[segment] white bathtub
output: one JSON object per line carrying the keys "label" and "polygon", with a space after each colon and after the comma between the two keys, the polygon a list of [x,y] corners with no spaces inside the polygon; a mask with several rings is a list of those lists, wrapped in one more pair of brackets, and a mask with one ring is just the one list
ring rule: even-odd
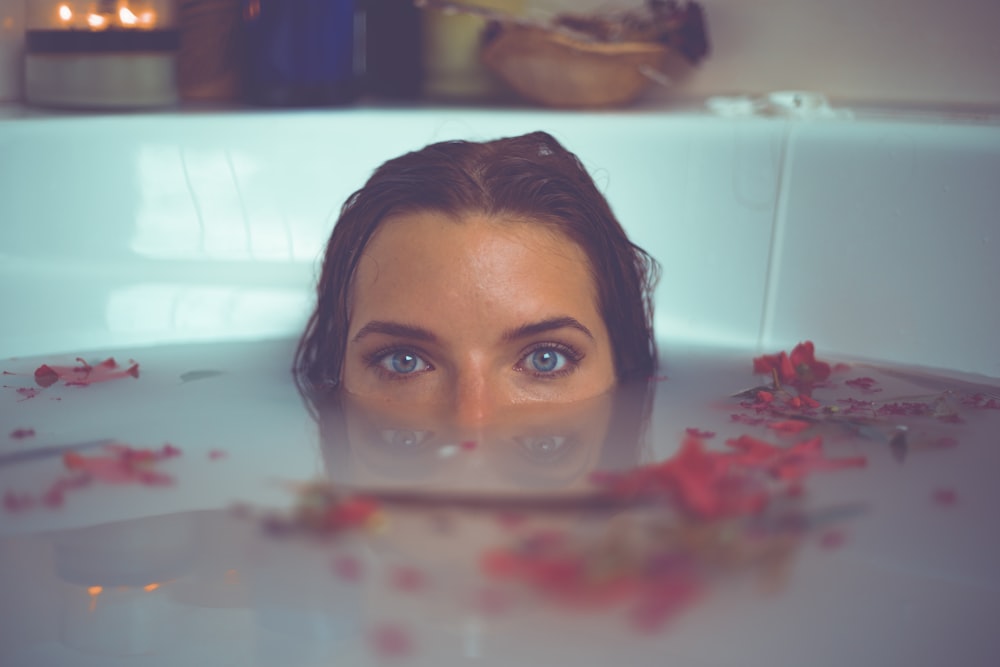
{"label": "white bathtub", "polygon": [[[448,138],[486,139],[543,129],[581,155],[632,237],[663,263],[655,321],[671,380],[653,415],[654,457],[671,456],[685,427],[727,419],[738,385],[713,386],[712,354],[740,356],[750,384],[749,357],[812,339],[823,357],[878,360],[932,368],[986,384],[999,385],[1000,116],[857,112],[832,118],[720,117],[703,111],[578,113],[446,109],[356,109],[311,112],[172,113],[133,115],[47,115],[10,108],[0,117],[0,361],[29,375],[38,355],[68,358],[94,351],[134,354],[143,366],[142,384],[74,391],[23,401],[8,388],[0,396],[0,454],[109,437],[149,447],[169,439],[185,450],[171,470],[179,482],[168,488],[102,488],[56,510],[0,514],[0,665],[159,666],[178,664],[382,665],[365,651],[362,622],[419,618],[419,652],[398,665],[506,665],[535,645],[546,646],[548,664],[774,666],[872,664],[994,666],[1000,656],[995,620],[1000,611],[1000,542],[995,529],[1000,451],[982,429],[953,451],[924,451],[899,466],[884,447],[871,451],[868,470],[820,478],[809,497],[818,506],[863,503],[865,512],[847,523],[848,542],[841,550],[806,540],[779,570],[786,587],[776,596],[743,584],[713,592],[712,601],[682,614],[673,630],[650,638],[618,634],[603,617],[535,623],[531,614],[493,622],[419,599],[396,606],[381,590],[351,588],[331,579],[324,552],[284,550],[226,514],[233,500],[287,507],[290,494],[273,482],[323,475],[315,425],[299,404],[288,377],[292,339],[304,325],[319,257],[340,204],[385,158]],[[62,471],[58,457],[0,467],[0,492],[41,488]],[[177,369],[156,356],[172,344],[211,341],[227,344],[200,348]],[[180,371],[222,368],[228,385],[178,380]],[[708,355],[671,366],[671,353],[695,345]],[[39,434],[22,442],[7,434],[30,425]]]}
{"label": "white bathtub", "polygon": [[1000,222],[1000,118],[933,114],[854,113],[854,119],[720,118],[704,113],[625,112],[588,114],[535,111],[349,109],[338,111],[269,113],[195,113],[97,116],[19,114],[0,115],[0,303],[4,309],[0,356],[25,355],[111,346],[290,335],[299,331],[307,311],[316,262],[339,206],[382,160],[446,138],[483,139],[545,129],[578,153],[593,173],[628,231],[664,265],[655,325],[661,338],[775,349],[810,337],[829,353],[928,365],[1000,377],[1000,353],[997,349]]}

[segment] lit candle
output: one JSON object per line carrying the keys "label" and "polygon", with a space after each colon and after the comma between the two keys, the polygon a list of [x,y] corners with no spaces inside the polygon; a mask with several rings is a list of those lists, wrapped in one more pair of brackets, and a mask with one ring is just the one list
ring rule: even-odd
{"label": "lit candle", "polygon": [[[26,34],[25,73],[25,98],[29,103],[47,106],[91,108],[140,108],[172,105],[177,101],[176,74],[176,56],[179,38],[173,11],[175,0],[53,0],[43,9],[32,10],[36,15]],[[46,4],[44,0],[37,0],[38,5]]]}
{"label": "lit candle", "polygon": [[89,14],[87,17],[87,22],[90,27],[95,30],[102,29],[106,27],[107,23],[107,19],[103,15],[97,14]]}
{"label": "lit candle", "polygon": [[135,26],[138,22],[138,17],[126,6],[122,6],[119,11],[119,20],[123,26]]}

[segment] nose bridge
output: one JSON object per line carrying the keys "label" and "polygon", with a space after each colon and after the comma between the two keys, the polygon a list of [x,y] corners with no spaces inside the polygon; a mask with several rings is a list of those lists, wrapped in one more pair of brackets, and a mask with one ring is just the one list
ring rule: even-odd
{"label": "nose bridge", "polygon": [[495,383],[491,382],[486,363],[481,359],[471,358],[462,363],[456,370],[453,392],[453,407],[455,423],[460,426],[480,426],[489,420],[497,408],[497,393]]}

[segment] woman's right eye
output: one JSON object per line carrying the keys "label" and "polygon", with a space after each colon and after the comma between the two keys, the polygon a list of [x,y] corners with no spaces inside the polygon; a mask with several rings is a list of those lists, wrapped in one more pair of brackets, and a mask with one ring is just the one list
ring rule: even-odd
{"label": "woman's right eye", "polygon": [[429,370],[433,368],[429,363],[416,354],[411,351],[405,350],[394,350],[386,353],[377,358],[374,365],[381,370],[394,375],[401,376],[410,375]]}

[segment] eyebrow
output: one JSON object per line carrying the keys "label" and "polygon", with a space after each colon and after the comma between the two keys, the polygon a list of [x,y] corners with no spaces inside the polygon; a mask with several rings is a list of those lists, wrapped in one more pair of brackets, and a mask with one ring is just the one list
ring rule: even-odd
{"label": "eyebrow", "polygon": [[367,336],[373,334],[381,334],[426,342],[435,342],[438,338],[430,331],[421,327],[388,321],[373,320],[364,325],[353,338],[353,342],[357,342]]}
{"label": "eyebrow", "polygon": [[566,316],[562,317],[556,317],[533,323],[529,323],[504,332],[502,339],[509,342],[547,332],[564,328],[571,328],[579,330],[592,340],[594,339],[592,332],[584,325],[574,318]]}
{"label": "eyebrow", "polygon": [[[369,335],[376,334],[382,334],[426,342],[436,342],[437,338],[435,334],[425,328],[391,321],[373,320],[364,325],[353,338],[353,342],[357,342]],[[575,318],[565,316],[551,318],[537,322],[525,324],[515,328],[505,331],[502,336],[503,340],[509,342],[547,332],[565,328],[577,329],[589,338],[594,339],[592,332],[584,325]]]}

